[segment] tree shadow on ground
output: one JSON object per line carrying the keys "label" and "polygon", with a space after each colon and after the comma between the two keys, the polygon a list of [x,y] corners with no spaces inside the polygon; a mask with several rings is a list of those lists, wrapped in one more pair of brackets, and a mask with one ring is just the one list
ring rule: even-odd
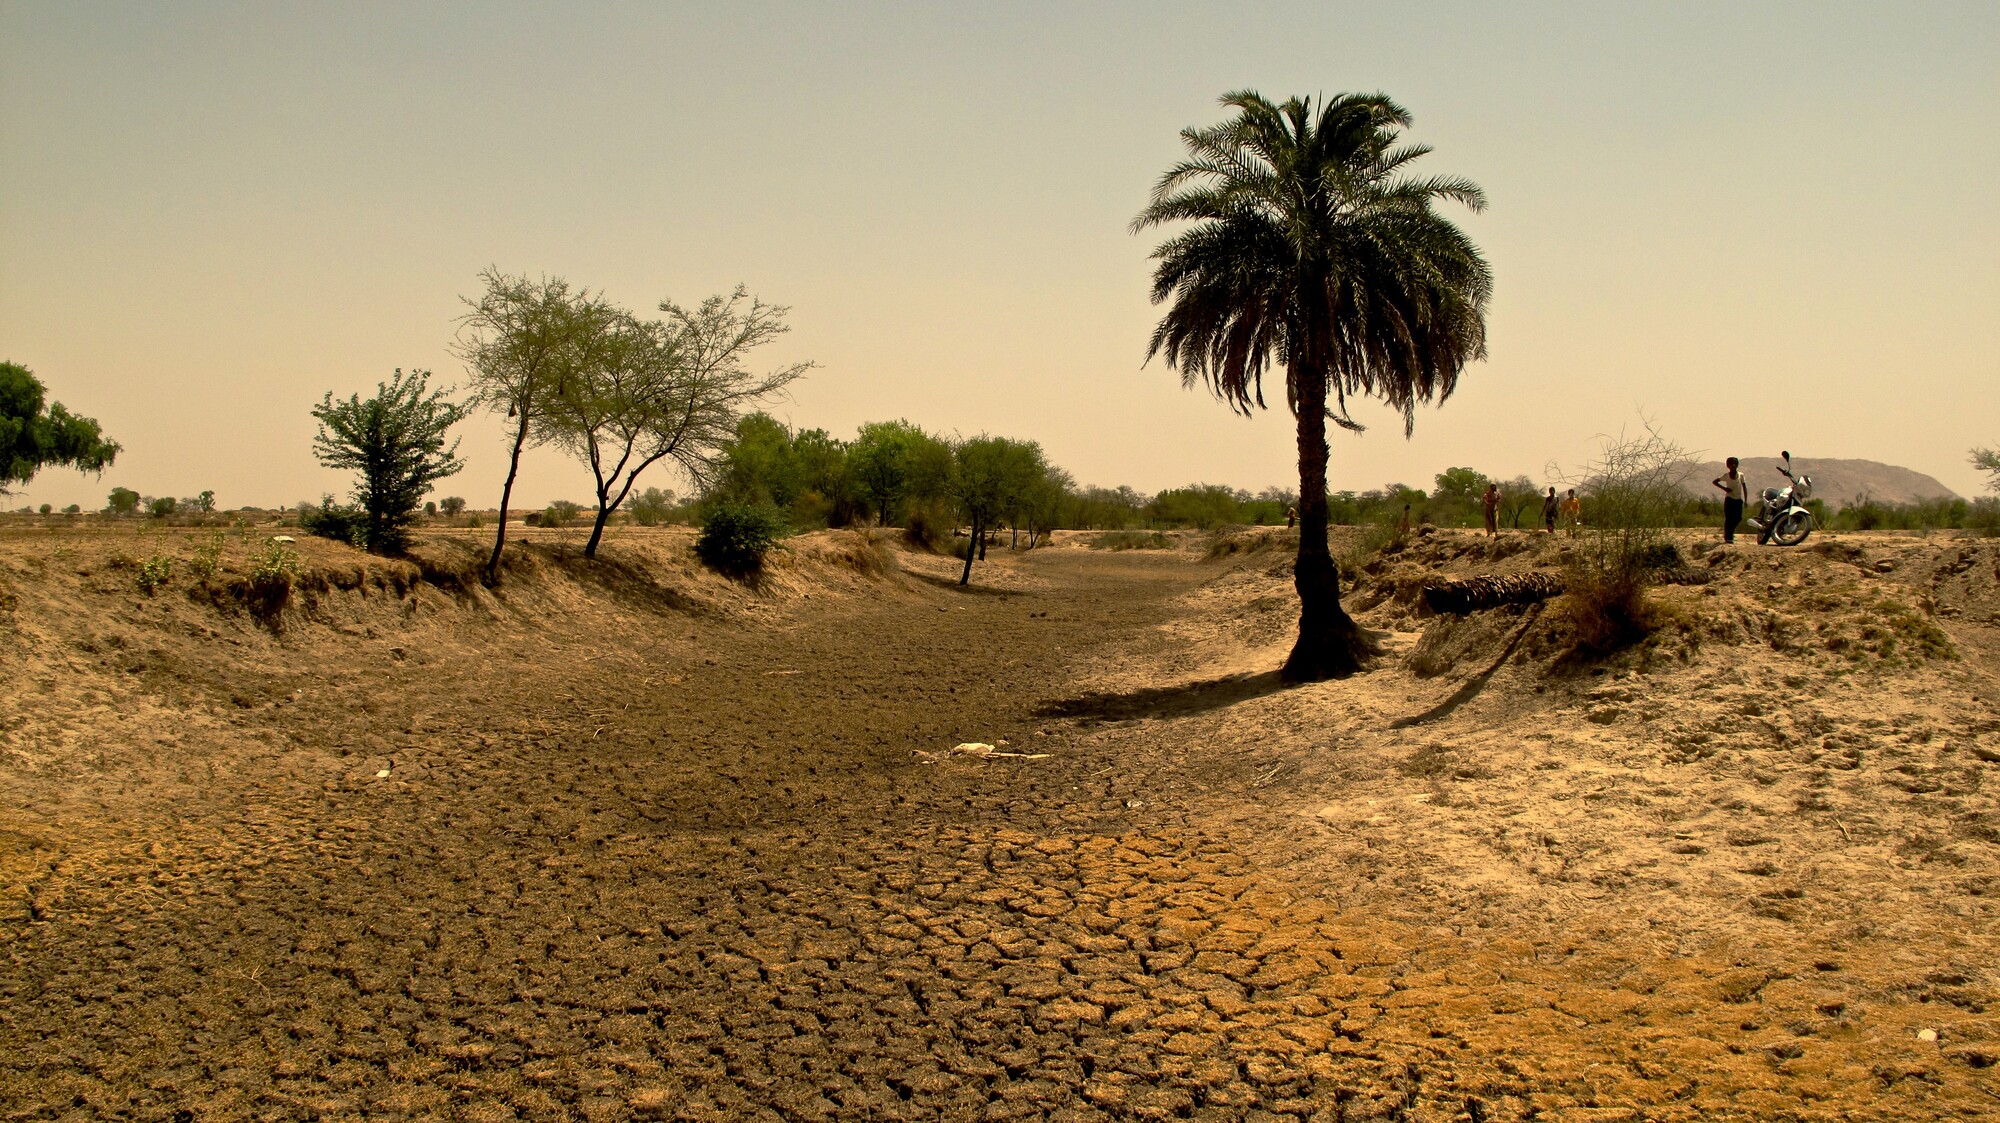
{"label": "tree shadow on ground", "polygon": [[905,570],[906,574],[919,580],[951,591],[955,593],[999,597],[1004,599],[1025,595],[1018,591],[1001,589],[977,585],[960,585],[956,578],[949,578]]}
{"label": "tree shadow on ground", "polygon": [[1542,611],[1543,605],[1538,603],[1532,607],[1494,661],[1470,679],[1449,697],[1435,706],[1421,713],[1394,720],[1389,725],[1389,729],[1401,729],[1445,718],[1482,691],[1493,676],[1514,652]]}
{"label": "tree shadow on ground", "polygon": [[1033,716],[1112,721],[1192,715],[1220,709],[1288,688],[1275,670],[1256,674],[1242,674],[1166,687],[1149,687],[1122,693],[1095,693],[1044,703],[1033,711]]}

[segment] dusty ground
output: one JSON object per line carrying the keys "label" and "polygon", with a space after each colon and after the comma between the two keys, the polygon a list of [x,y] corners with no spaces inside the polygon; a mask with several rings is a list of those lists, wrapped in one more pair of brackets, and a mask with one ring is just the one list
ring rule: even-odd
{"label": "dusty ground", "polygon": [[[887,553],[846,534],[805,540],[750,594],[693,566],[684,532],[626,533],[591,567],[558,535],[538,536],[497,597],[465,582],[477,544],[440,537],[403,565],[302,541],[302,589],[264,621],[242,607],[251,540],[230,539],[207,592],[186,571],[200,538],[17,531],[0,538],[0,1119],[434,1118],[1976,1119],[2000,1116],[1996,996],[2000,723],[2000,551],[1994,544],[1848,536],[1819,550],[1695,553],[1715,581],[1666,591],[1670,623],[1653,643],[1596,665],[1563,660],[1560,607],[1425,620],[1410,595],[1423,574],[1548,566],[1561,542],[1440,535],[1370,558],[1352,597],[1389,652],[1368,676],[1288,691],[1271,680],[1292,619],[1282,542],[1205,562],[1199,549],[1106,553],[1071,545],[994,558],[962,592],[951,560]],[[140,593],[135,565],[156,554],[181,559],[164,589]],[[1026,756],[982,758],[951,752],[974,739]]]}

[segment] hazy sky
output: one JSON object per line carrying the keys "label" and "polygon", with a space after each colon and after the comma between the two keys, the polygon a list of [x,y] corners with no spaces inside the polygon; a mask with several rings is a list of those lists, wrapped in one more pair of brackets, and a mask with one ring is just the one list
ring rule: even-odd
{"label": "hazy sky", "polygon": [[[100,505],[112,485],[177,496],[213,488],[223,506],[288,504],[347,486],[312,460],[310,407],[326,392],[367,391],[399,365],[461,378],[447,345],[481,268],[560,275],[643,312],[736,285],[792,308],[793,331],[761,358],[821,364],[773,413],[845,436],[863,421],[904,417],[936,431],[1033,437],[1081,481],[1156,489],[1192,482],[1297,486],[1291,420],[1282,411],[1246,422],[1142,354],[1153,322],[1148,256],[1159,235],[1126,232],[1155,179],[1181,152],[1178,129],[1219,120],[1222,92],[1249,87],[1271,96],[1383,90],[1415,114],[1414,138],[1436,148],[1417,170],[1470,176],[1489,192],[1490,210],[1462,221],[1494,265],[1490,353],[1406,441],[1393,414],[1366,408],[1367,434],[1334,434],[1333,486],[1420,485],[1452,464],[1508,476],[1587,459],[1597,435],[1635,425],[1642,411],[1694,452],[1871,458],[1923,470],[1966,495],[1984,485],[1966,450],[2000,443],[2000,210],[2000,4],[1006,4],[288,5],[0,3],[0,347],[126,447],[102,479],[51,469],[10,502]],[[466,471],[441,489],[492,506],[505,465],[498,422],[465,427]],[[545,451],[527,466],[525,500],[588,497],[588,470]]]}

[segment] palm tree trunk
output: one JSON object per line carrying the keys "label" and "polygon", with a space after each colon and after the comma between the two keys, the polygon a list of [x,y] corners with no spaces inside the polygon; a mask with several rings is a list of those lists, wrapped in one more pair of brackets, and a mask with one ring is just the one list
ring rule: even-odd
{"label": "palm tree trunk", "polygon": [[1361,669],[1365,658],[1373,653],[1371,644],[1339,602],[1339,574],[1329,551],[1326,473],[1329,453],[1326,437],[1326,382],[1320,372],[1306,371],[1298,380],[1298,446],[1300,475],[1299,544],[1294,580],[1301,607],[1298,637],[1280,675],[1287,682],[1310,682],[1350,675]]}

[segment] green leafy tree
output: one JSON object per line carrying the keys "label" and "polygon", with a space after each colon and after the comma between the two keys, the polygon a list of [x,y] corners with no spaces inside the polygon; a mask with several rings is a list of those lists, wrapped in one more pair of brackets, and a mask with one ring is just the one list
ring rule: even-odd
{"label": "green leafy tree", "polygon": [[61,403],[46,403],[46,387],[25,367],[12,362],[0,362],[0,495],[11,495],[11,488],[29,483],[43,467],[58,466],[98,473],[113,463],[122,446],[103,437],[97,421],[71,414]]}
{"label": "green leafy tree", "polygon": [[484,573],[488,584],[497,584],[511,498],[523,450],[552,431],[542,417],[546,406],[606,360],[606,352],[618,343],[618,327],[630,317],[598,294],[572,289],[562,278],[511,276],[490,268],[479,275],[486,288],[478,299],[462,298],[470,310],[462,319],[454,350],[467,367],[472,393],[470,405],[503,413],[511,423],[510,459],[501,497],[494,545]]}
{"label": "green leafy tree", "polygon": [[313,441],[316,456],[326,467],[356,471],[361,477],[352,495],[365,517],[364,545],[370,552],[393,554],[404,549],[419,506],[436,481],[461,471],[464,463],[456,456],[457,440],[446,443],[448,431],[468,414],[469,406],[451,401],[449,389],[430,390],[427,371],[397,369],[390,383],[379,383],[376,396],[365,400],[356,395],[338,402],[328,393],[313,411],[321,426]]}
{"label": "green leafy tree", "polygon": [[1429,149],[1401,140],[1410,114],[1384,95],[1340,95],[1318,102],[1294,97],[1279,106],[1247,90],[1221,99],[1235,114],[1217,125],[1181,131],[1189,157],[1164,173],[1132,229],[1191,223],[1156,249],[1152,299],[1170,306],[1152,336],[1147,357],[1162,353],[1189,388],[1202,383],[1237,412],[1265,407],[1261,376],[1274,363],[1284,371],[1286,403],[1297,419],[1301,507],[1294,583],[1302,606],[1297,640],[1281,672],[1288,681],[1310,681],[1354,673],[1375,650],[1339,602],[1338,574],[1328,545],[1326,422],[1359,429],[1348,413],[1349,396],[1376,396],[1403,414],[1408,435],[1417,404],[1448,398],[1464,365],[1485,355],[1484,311],[1493,286],[1489,268],[1469,238],[1432,208],[1441,199],[1483,209],[1482,189],[1460,177],[1411,178],[1404,170]]}
{"label": "green leafy tree", "polygon": [[906,420],[865,424],[860,427],[856,440],[849,445],[847,454],[848,470],[860,499],[874,508],[879,525],[890,525],[896,507],[905,498],[912,474],[917,469],[914,460],[919,444],[929,438],[921,429]]}
{"label": "green leafy tree", "polygon": [[1222,485],[1194,484],[1183,488],[1162,490],[1145,507],[1150,523],[1165,527],[1192,526],[1204,530],[1212,530],[1224,524],[1243,521],[1242,505],[1250,496]]}
{"label": "green leafy tree", "polygon": [[141,502],[141,497],[139,493],[131,489],[120,487],[114,487],[108,496],[106,512],[119,517],[127,517],[136,513]]}
{"label": "green leafy tree", "polygon": [[848,525],[861,517],[862,507],[858,491],[849,472],[847,443],[831,436],[823,428],[798,431],[792,438],[792,456],[802,487],[802,493],[793,503],[793,525],[805,525],[809,522],[835,527]]}
{"label": "green leafy tree", "polygon": [[1438,474],[1435,478],[1436,487],[1432,494],[1433,499],[1462,503],[1474,503],[1480,500],[1489,481],[1487,476],[1473,469],[1465,467],[1454,467]]}
{"label": "green leafy tree", "polygon": [[1048,464],[1042,474],[1030,487],[1022,505],[1022,513],[1030,533],[1029,549],[1033,549],[1061,526],[1064,514],[1075,491],[1075,480],[1068,471]]}
{"label": "green leafy tree", "polygon": [[594,557],[610,514],[626,501],[641,474],[655,463],[670,460],[697,482],[708,481],[744,410],[778,393],[813,366],[803,361],[756,374],[746,366],[749,354],[787,332],[787,307],[764,304],[740,286],[730,296],[715,295],[691,310],[663,301],[664,321],[640,321],[622,313],[603,354],[551,389],[541,411],[541,436],[583,460],[593,472],[598,510],[583,556]]}
{"label": "green leafy tree", "polygon": [[209,514],[215,512],[215,493],[211,490],[204,490],[190,501],[190,505],[203,514]]}
{"label": "green leafy tree", "polygon": [[445,498],[439,501],[439,509],[448,517],[455,517],[462,513],[466,506],[465,498],[453,496]]}
{"label": "green leafy tree", "polygon": [[791,432],[783,423],[760,411],[739,418],[733,438],[720,450],[709,492],[745,504],[761,504],[788,509],[804,487],[803,476],[793,454]]}
{"label": "green leafy tree", "polygon": [[968,586],[975,557],[984,559],[987,533],[995,528],[1003,517],[1014,511],[1048,469],[1041,450],[1036,443],[983,435],[960,443],[954,451],[953,465],[945,486],[972,528],[960,584]]}
{"label": "green leafy tree", "polygon": [[163,519],[175,514],[178,507],[178,501],[169,495],[164,497],[149,498],[144,501],[149,516],[156,519]]}
{"label": "green leafy tree", "polygon": [[629,509],[635,522],[643,526],[656,526],[666,521],[675,506],[677,497],[675,492],[654,487],[649,487],[629,501]]}

